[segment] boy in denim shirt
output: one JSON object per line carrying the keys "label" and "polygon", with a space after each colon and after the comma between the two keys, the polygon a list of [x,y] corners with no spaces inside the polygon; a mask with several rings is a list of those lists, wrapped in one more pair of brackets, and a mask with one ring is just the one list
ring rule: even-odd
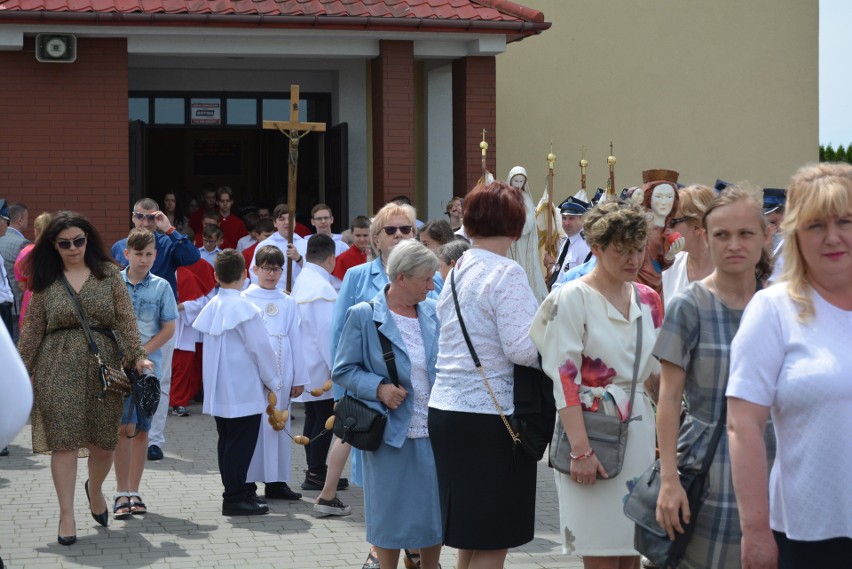
{"label": "boy in denim shirt", "polygon": [[[155,235],[144,229],[132,229],[128,237],[124,255],[129,261],[128,267],[121,272],[134,306],[140,338],[154,367],[153,374],[162,378],[162,356],[160,348],[174,335],[177,306],[171,287],[166,280],[156,276],[150,272],[156,256]],[[129,397],[125,399],[119,441],[115,450],[116,492],[114,500],[114,518],[125,519],[134,514],[140,515],[148,512],[139,489],[146,458],[148,443],[148,431],[151,425],[151,418],[139,416]]]}

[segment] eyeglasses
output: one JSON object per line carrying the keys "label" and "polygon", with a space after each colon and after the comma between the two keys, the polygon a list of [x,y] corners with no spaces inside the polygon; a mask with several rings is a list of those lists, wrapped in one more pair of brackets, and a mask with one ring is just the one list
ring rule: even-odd
{"label": "eyeglasses", "polygon": [[77,249],[81,248],[85,245],[87,241],[87,237],[84,235],[80,235],[82,236],[77,237],[72,240],[57,240],[56,243],[57,247],[64,250],[68,250],[72,248],[72,246]]}
{"label": "eyeglasses", "polygon": [[674,228],[677,224],[688,221],[692,219],[692,216],[683,216],[685,217],[675,218],[671,219],[670,224],[669,222],[669,227]]}
{"label": "eyeglasses", "polygon": [[319,222],[327,222],[331,220],[332,218],[329,216],[325,216],[321,217],[314,217],[313,220]]}
{"label": "eyeglasses", "polygon": [[382,228],[385,233],[389,236],[395,235],[398,229],[404,236],[410,234],[414,226],[410,225],[403,225],[401,226],[386,226]]}
{"label": "eyeglasses", "polygon": [[137,220],[141,220],[154,221],[156,220],[156,214],[147,214],[133,211],[133,218]]}
{"label": "eyeglasses", "polygon": [[259,270],[268,275],[273,274],[277,275],[283,273],[283,269],[282,267],[260,266]]}
{"label": "eyeglasses", "polygon": [[205,243],[214,244],[218,242],[218,238],[214,239],[208,239],[204,238],[201,240]]}

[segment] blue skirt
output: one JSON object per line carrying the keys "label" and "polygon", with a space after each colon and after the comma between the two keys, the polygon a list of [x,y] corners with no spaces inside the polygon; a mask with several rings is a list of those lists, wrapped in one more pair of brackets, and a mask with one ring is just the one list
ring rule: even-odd
{"label": "blue skirt", "polygon": [[392,447],[384,443],[375,451],[361,453],[363,464],[365,513],[368,543],[385,549],[422,548],[437,545],[442,542],[442,528],[436,469],[432,449],[429,438],[407,439],[401,448]]}

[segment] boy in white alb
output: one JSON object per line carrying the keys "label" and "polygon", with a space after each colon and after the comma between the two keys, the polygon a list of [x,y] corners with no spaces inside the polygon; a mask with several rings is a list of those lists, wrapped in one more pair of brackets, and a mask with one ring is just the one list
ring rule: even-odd
{"label": "boy in white alb", "polygon": [[[293,260],[292,265],[292,282],[294,283],[299,274],[304,263],[304,259],[295,246],[288,241],[287,236],[289,232],[289,210],[287,204],[280,204],[274,208],[273,217],[273,223],[277,231],[266,239],[258,243],[254,257],[249,267],[249,277],[252,284],[258,284],[258,276],[254,269],[257,265],[256,256],[258,249],[268,245],[272,245],[278,248],[287,257]],[[286,278],[281,278],[276,285],[278,289],[284,291],[287,285]],[[303,238],[294,232],[293,237],[294,244],[298,244]]]}
{"label": "boy in white alb", "polygon": [[300,334],[306,344],[313,345],[314,349],[305,352],[306,380],[306,391],[296,400],[305,403],[305,421],[302,434],[315,442],[305,446],[307,469],[302,490],[323,490],[327,469],[326,461],[332,438],[330,433],[315,439],[324,429],[326,420],[333,414],[334,403],[329,385],[323,390],[331,379],[330,340],[330,329],[337,293],[331,283],[331,272],[335,266],[335,241],[327,235],[317,234],[308,242],[305,256],[307,261],[293,288],[291,297],[297,305],[301,319]]}
{"label": "boy in white alb", "polygon": [[[282,387],[276,393],[278,410],[289,410],[291,397],[298,397],[303,391],[307,378],[304,367],[303,352],[299,327],[300,320],[296,303],[282,291],[275,288],[283,273],[284,255],[276,246],[258,247],[255,253],[256,264],[252,269],[259,282],[242,291],[242,296],[262,311],[262,318],[269,341],[276,355],[274,362],[278,369]],[[246,479],[247,488],[250,496],[256,496],[256,482],[264,482],[266,499],[298,500],[302,495],[292,491],[287,484],[291,474],[291,440],[287,433],[274,430],[266,419],[260,423],[258,438]],[[289,433],[289,419],[286,425]]]}
{"label": "boy in white alb", "polygon": [[219,254],[215,262],[215,276],[220,285],[219,291],[201,311],[192,326],[203,334],[203,357],[204,413],[214,416],[218,434],[218,464],[224,488],[222,513],[227,516],[267,514],[269,507],[249,498],[246,486],[246,478],[257,440],[262,415],[267,405],[266,389],[278,393],[283,387],[278,366],[278,357],[268,339],[260,310],[239,294],[244,282],[245,263],[241,254],[233,249],[226,249]]}

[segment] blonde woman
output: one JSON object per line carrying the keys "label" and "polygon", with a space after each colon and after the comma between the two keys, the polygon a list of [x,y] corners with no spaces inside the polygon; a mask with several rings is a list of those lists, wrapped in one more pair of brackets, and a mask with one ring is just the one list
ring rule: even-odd
{"label": "blonde woman", "polygon": [[[728,431],[734,484],[742,531],[742,559],[745,569],[784,568],[847,568],[852,557],[852,484],[847,470],[852,450],[852,384],[848,375],[852,364],[852,165],[825,163],[802,167],[793,177],[788,192],[786,214],[780,229],[785,233],[783,281],[757,293],[746,310],[732,346],[730,378],[728,388]],[[762,430],[771,414],[777,438],[777,456],[769,478]]]}

